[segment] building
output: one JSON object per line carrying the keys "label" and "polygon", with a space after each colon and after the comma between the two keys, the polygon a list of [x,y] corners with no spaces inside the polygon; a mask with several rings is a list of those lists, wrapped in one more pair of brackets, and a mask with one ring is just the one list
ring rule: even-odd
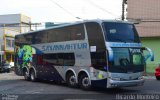
{"label": "building", "polygon": [[154,52],[155,56],[155,61],[153,62],[148,61],[147,64],[147,72],[152,73],[154,72],[155,68],[158,64],[160,61],[160,28],[160,10],[159,12],[160,6],[160,0],[127,0],[127,20],[131,21],[135,21],[139,23],[140,24],[136,24],[136,27],[141,38],[141,39],[143,46],[151,48]]}
{"label": "building", "polygon": [[30,22],[31,24],[31,18],[21,14],[9,14],[7,15],[0,15],[0,62],[2,62],[4,60],[9,62],[13,62],[14,60],[14,37],[17,33],[18,34],[30,31],[31,29]]}

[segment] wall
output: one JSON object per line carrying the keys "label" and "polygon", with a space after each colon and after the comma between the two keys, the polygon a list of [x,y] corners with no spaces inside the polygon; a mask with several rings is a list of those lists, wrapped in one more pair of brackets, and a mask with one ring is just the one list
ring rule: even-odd
{"label": "wall", "polygon": [[159,7],[160,3],[160,0],[127,0],[127,6],[128,4],[127,10],[128,14],[127,12],[127,19],[136,19],[151,20],[160,20],[159,17],[160,19],[160,10],[159,12],[160,6]]}
{"label": "wall", "polygon": [[127,0],[127,20],[131,21],[135,21],[140,23],[135,25],[137,26],[136,27],[138,31],[140,37],[153,37],[160,36],[160,10],[159,12],[160,6],[160,0]]}
{"label": "wall", "polygon": [[154,62],[151,62],[149,58],[149,60],[147,60],[147,71],[146,69],[147,73],[154,73],[155,69],[158,65],[158,62],[160,62],[160,37],[151,37],[149,38],[141,38],[142,45],[145,47],[148,47],[153,50],[154,54]]}
{"label": "wall", "polygon": [[31,18],[26,16],[22,14],[10,14],[6,15],[0,15],[0,22],[5,25],[5,28],[8,28],[18,30],[22,33],[27,32],[31,30],[31,28],[29,24],[31,24]]}

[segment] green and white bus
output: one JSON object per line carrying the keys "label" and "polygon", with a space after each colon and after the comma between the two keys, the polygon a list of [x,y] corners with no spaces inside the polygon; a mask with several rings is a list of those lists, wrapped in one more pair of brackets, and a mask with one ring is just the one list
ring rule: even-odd
{"label": "green and white bus", "polygon": [[107,20],[86,20],[88,21],[77,22],[69,24],[66,24],[42,30],[21,34],[15,36],[15,61],[16,71],[17,75],[24,75],[26,80],[36,81],[38,79],[45,80],[49,80],[61,82],[65,82],[72,87],[79,86],[84,89],[87,89],[93,86],[108,88],[120,87],[133,86],[143,85],[144,81],[143,76],[146,64],[145,61],[148,58],[144,56],[143,51],[145,50],[150,53],[151,60],[153,60],[153,55],[152,51],[148,48],[144,48],[141,43],[137,32],[133,23],[123,21]]}

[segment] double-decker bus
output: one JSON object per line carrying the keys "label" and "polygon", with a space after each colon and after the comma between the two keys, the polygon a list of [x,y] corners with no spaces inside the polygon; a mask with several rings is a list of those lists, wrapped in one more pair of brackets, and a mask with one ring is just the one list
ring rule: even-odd
{"label": "double-decker bus", "polygon": [[57,26],[42,30],[21,34],[15,36],[15,61],[16,71],[15,69],[17,75],[23,75],[26,80],[36,81],[38,79],[45,80],[49,80],[61,82],[65,82],[72,87],[79,86],[84,89],[87,89],[93,86],[108,88],[143,85],[144,81],[143,76],[145,68],[146,63],[145,62],[146,58],[143,52],[145,50],[149,52],[151,59],[153,59],[153,55],[152,51],[148,48],[144,48],[141,43],[137,32],[133,23],[122,21],[98,20],[89,20],[87,21],[78,22]]}

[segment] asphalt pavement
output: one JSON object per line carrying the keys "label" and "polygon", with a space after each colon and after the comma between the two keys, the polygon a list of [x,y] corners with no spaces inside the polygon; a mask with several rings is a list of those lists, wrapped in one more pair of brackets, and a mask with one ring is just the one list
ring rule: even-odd
{"label": "asphalt pavement", "polygon": [[25,81],[23,77],[24,76],[18,76],[13,73],[15,72],[10,72],[12,73],[0,73],[0,100],[76,100],[74,99],[79,100],[159,100],[160,98],[160,81],[157,81],[154,76],[146,76],[144,77],[146,80],[143,86],[133,87],[117,88],[113,89],[109,89],[95,88],[89,91],[85,91],[79,88],[71,88],[69,87],[65,84],[57,84],[53,82],[45,82],[47,81],[35,82]]}

